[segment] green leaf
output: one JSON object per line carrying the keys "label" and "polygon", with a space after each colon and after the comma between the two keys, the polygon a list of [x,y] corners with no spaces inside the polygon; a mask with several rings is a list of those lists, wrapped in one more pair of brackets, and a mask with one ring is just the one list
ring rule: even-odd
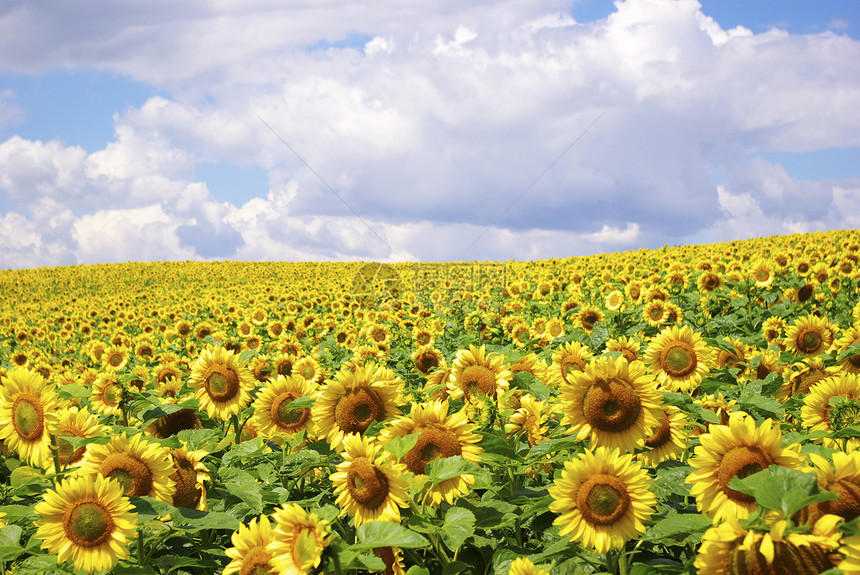
{"label": "green leaf", "polygon": [[356,542],[351,548],[355,550],[371,549],[379,547],[423,548],[429,546],[429,541],[419,534],[396,523],[385,521],[372,521],[360,525],[356,531]]}
{"label": "green leaf", "polygon": [[425,469],[425,473],[431,481],[432,485],[436,485],[446,480],[455,478],[465,474],[471,474],[480,472],[481,470],[478,466],[462,458],[462,456],[454,456],[450,457],[437,459],[428,463]]}
{"label": "green leaf", "polygon": [[390,453],[399,461],[414,447],[420,437],[421,433],[414,433],[401,437],[394,437],[385,445],[384,449]]}
{"label": "green leaf", "polygon": [[406,571],[407,575],[430,575],[430,571],[425,567],[417,565],[413,565]]}
{"label": "green leaf", "polygon": [[735,477],[729,482],[729,487],[736,490],[754,497],[759,505],[771,510],[782,511],[785,517],[791,517],[799,510],[812,503],[838,499],[838,495],[819,489],[816,476],[812,473],[805,473],[801,471],[773,465],[766,469],[742,479]]}
{"label": "green leaf", "polygon": [[514,450],[505,438],[489,433],[484,433],[482,439],[478,445],[483,448],[485,453],[490,454],[498,455],[504,458],[517,461],[521,461],[522,457]]}
{"label": "green leaf", "polygon": [[532,461],[539,459],[548,454],[564,450],[577,449],[582,443],[571,437],[560,437],[562,438],[549,439],[542,441],[532,448],[528,453],[527,460]]}
{"label": "green leaf", "polygon": [[461,547],[465,541],[475,533],[475,515],[470,511],[466,509],[457,507],[451,507],[446,513],[444,523],[442,527],[442,538],[446,545],[453,551]]}
{"label": "green leaf", "polygon": [[595,351],[599,351],[609,337],[609,330],[601,321],[595,323],[592,329],[591,336],[591,348]]}
{"label": "green leaf", "polygon": [[208,512],[190,509],[180,508],[176,508],[171,515],[175,525],[190,533],[206,529],[237,531],[242,524],[238,519],[227,513],[221,512]]}
{"label": "green leaf", "polygon": [[242,459],[257,456],[262,454],[265,448],[264,440],[261,436],[256,438],[242,442],[232,448],[222,456],[222,467],[229,466],[234,459]]}
{"label": "green leaf", "polygon": [[212,452],[219,439],[217,430],[213,429],[194,429],[181,431],[175,436],[186,445],[189,450],[200,450]]}
{"label": "green leaf", "polygon": [[5,525],[0,531],[0,563],[12,561],[25,552],[20,544],[20,540],[23,529],[19,526],[15,525]]}
{"label": "green leaf", "polygon": [[64,385],[57,390],[57,392],[61,399],[86,398],[91,396],[91,390],[81,385],[72,383]]}
{"label": "green leaf", "polygon": [[311,396],[304,396],[293,399],[289,404],[290,409],[299,409],[312,408],[315,402],[315,397]]}
{"label": "green leaf", "polygon": [[221,477],[228,492],[237,497],[248,505],[258,513],[261,513],[263,509],[261,486],[248,472],[234,467],[230,467],[225,469],[222,467]]}
{"label": "green leaf", "polygon": [[128,497],[135,509],[135,512],[147,519],[171,514],[176,509],[171,505],[150,497]]}
{"label": "green leaf", "polygon": [[442,570],[442,575],[458,575],[461,573],[471,573],[473,568],[469,565],[461,561],[454,561],[444,566]]}
{"label": "green leaf", "polygon": [[686,477],[694,471],[691,466],[675,461],[662,462],[658,467],[656,477],[652,484],[651,491],[660,499],[668,499],[673,495],[685,497],[690,495],[691,486],[685,482]]}
{"label": "green leaf", "polygon": [[699,513],[679,514],[673,509],[665,518],[658,520],[649,527],[643,539],[647,541],[656,541],[669,545],[673,540],[678,544],[682,543],[694,534],[703,534],[713,523],[711,519]]}

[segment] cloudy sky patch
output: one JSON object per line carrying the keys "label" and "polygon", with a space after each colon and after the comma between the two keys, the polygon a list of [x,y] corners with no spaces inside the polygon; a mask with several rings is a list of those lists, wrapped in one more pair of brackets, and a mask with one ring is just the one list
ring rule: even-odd
{"label": "cloudy sky patch", "polygon": [[860,210],[860,11],[852,0],[819,3],[814,11],[802,1],[744,3],[684,0],[442,2],[429,6],[403,2],[282,4],[258,0],[231,7],[209,1],[72,3],[8,1],[0,12],[0,269],[102,262],[196,259],[422,261],[544,258],[852,227]]}

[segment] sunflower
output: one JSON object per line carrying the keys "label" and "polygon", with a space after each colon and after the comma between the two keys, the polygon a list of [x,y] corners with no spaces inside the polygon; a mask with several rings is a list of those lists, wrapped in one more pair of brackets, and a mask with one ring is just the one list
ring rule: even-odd
{"label": "sunflower", "polygon": [[343,369],[336,374],[335,379],[329,381],[319,394],[312,411],[313,419],[318,427],[318,433],[327,440],[334,450],[339,448],[345,435],[349,433],[363,433],[375,421],[381,422],[401,414],[398,405],[402,398],[403,382],[392,370],[374,365],[368,367],[359,366],[353,371]]}
{"label": "sunflower", "polygon": [[270,379],[268,384],[258,395],[253,405],[254,409],[253,420],[260,435],[269,439],[293,434],[312,427],[311,408],[296,409],[290,408],[290,403],[298,398],[312,396],[316,391],[316,386],[298,374],[287,377],[279,375],[275,378]]}
{"label": "sunflower", "polygon": [[[203,427],[197,415],[197,411],[189,408],[184,408],[164,415],[145,427],[144,431],[148,434],[158,439],[165,439],[174,435],[184,430],[201,429]],[[167,398],[161,401],[163,406],[175,404],[175,399],[171,398]]]}
{"label": "sunflower", "polygon": [[838,548],[841,535],[836,529],[840,517],[826,516],[814,524],[811,533],[792,531],[786,534],[787,521],[783,520],[775,522],[768,534],[742,528],[736,517],[729,515],[723,522],[710,528],[704,535],[694,563],[699,575],[723,575],[733,573],[803,575],[813,575],[827,571],[839,563],[838,556],[832,553]]}
{"label": "sunflower", "polygon": [[108,444],[91,444],[83,463],[77,473],[91,477],[102,475],[109,479],[114,479],[120,483],[126,496],[148,496],[171,504],[176,485],[169,476],[174,472],[172,461],[168,450],[144,441],[142,434],[135,435],[130,439],[124,434],[113,437]]}
{"label": "sunflower", "polygon": [[743,382],[748,380],[746,365],[738,365],[748,363],[748,356],[750,352],[750,347],[741,341],[731,337],[727,336],[723,339],[732,349],[731,351],[720,349],[715,350],[715,367],[718,369],[738,369],[737,380]]}
{"label": "sunflower", "polygon": [[271,555],[270,564],[278,575],[301,575],[309,573],[320,565],[323,550],[331,543],[331,534],[327,521],[319,519],[316,514],[307,512],[296,503],[288,503],[274,510],[273,516],[276,526],[267,550]]}
{"label": "sunflower", "polygon": [[648,522],[655,510],[656,496],[649,490],[651,481],[639,464],[632,461],[632,456],[600,446],[596,451],[586,450],[575,460],[566,462],[561,475],[548,490],[553,500],[549,505],[550,511],[560,514],[552,524],[560,526],[559,535],[569,535],[570,541],[578,541],[585,547],[603,553],[613,549],[621,549],[627,541],[645,532],[644,523]]}
{"label": "sunflower", "polygon": [[786,333],[783,342],[788,350],[807,357],[813,357],[826,352],[834,340],[832,328],[828,321],[823,318],[810,314],[805,317],[796,320],[794,324],[786,329]]}
{"label": "sunflower", "polygon": [[697,279],[697,286],[700,293],[712,292],[724,286],[724,281],[720,275],[711,271],[704,271]]}
{"label": "sunflower", "polygon": [[137,527],[137,514],[133,512],[131,503],[123,495],[122,485],[99,475],[94,478],[78,477],[67,479],[44,493],[43,500],[34,506],[34,512],[41,517],[34,522],[37,529],[35,537],[42,540],[41,547],[58,555],[58,564],[68,561],[73,563],[75,568],[90,573],[107,570],[114,567],[120,559],[125,559],[129,556],[128,543],[134,538]]}
{"label": "sunflower", "polygon": [[662,385],[672,391],[691,392],[698,387],[702,380],[709,372],[710,351],[700,334],[694,333],[689,326],[680,327],[674,326],[663,329],[655,339],[650,343],[644,356],[644,360]]}
{"label": "sunflower", "polygon": [[431,344],[427,344],[419,347],[410,357],[414,368],[422,374],[426,375],[433,369],[445,365],[445,361],[441,351],[436,348]]}
{"label": "sunflower", "polygon": [[[809,394],[805,397],[801,412],[803,426],[812,431],[820,430],[827,431],[838,431],[846,427],[860,425],[860,375],[843,372],[838,375],[821,380],[811,387]],[[821,442],[826,446],[840,448],[840,443],[832,439],[822,437]],[[848,438],[846,444],[852,449],[860,448],[860,439],[854,438]]]}
{"label": "sunflower", "polygon": [[250,402],[250,392],[255,386],[254,377],[236,357],[233,352],[221,347],[207,346],[192,366],[189,383],[194,389],[201,408],[206,410],[210,418],[224,420],[233,415],[238,415]]}
{"label": "sunflower", "polygon": [[508,390],[510,380],[512,376],[510,371],[504,364],[503,357],[499,354],[487,354],[485,345],[480,347],[470,346],[470,350],[459,350],[453,363],[451,379],[448,384],[449,396],[453,399],[465,398],[469,402],[475,395],[485,395],[496,399]]}
{"label": "sunflower", "polygon": [[269,518],[265,514],[253,519],[246,525],[241,525],[238,530],[232,534],[231,539],[233,546],[224,550],[231,561],[223,570],[222,575],[263,575],[275,572],[271,562],[273,556],[268,547],[273,540],[274,533]]}
{"label": "sunflower", "polygon": [[790,397],[808,394],[814,385],[830,377],[837,376],[842,371],[839,366],[826,366],[820,356],[811,358],[806,358],[789,366],[784,370],[783,375],[785,382],[776,392],[775,398],[783,403]]}
{"label": "sunflower", "polygon": [[[732,410],[737,403],[737,400],[726,400],[722,392],[716,396],[712,395],[703,396],[698,398],[694,398],[694,403],[705,409],[707,409],[715,413],[719,419],[721,425],[728,425],[730,414]],[[694,435],[700,435],[702,428],[694,427],[693,432]],[[706,433],[709,429],[711,424],[705,421],[703,426]]]}
{"label": "sunflower", "polygon": [[102,414],[113,415],[122,415],[121,404],[125,396],[125,392],[122,386],[118,381],[116,372],[109,370],[100,374],[92,386],[92,393],[90,397],[90,401],[93,408]]}
{"label": "sunflower", "polygon": [[768,344],[773,344],[782,346],[784,349],[784,344],[781,343],[786,326],[785,320],[777,316],[771,316],[763,322],[761,331],[763,337]]}
{"label": "sunflower", "polygon": [[128,361],[130,353],[128,349],[124,347],[116,345],[112,345],[103,352],[102,359],[103,368],[110,370],[120,370],[125,366]]}
{"label": "sunflower", "polygon": [[403,478],[405,467],[393,461],[389,453],[382,451],[381,446],[373,443],[369,438],[350,433],[344,439],[342,456],[344,461],[337,466],[337,471],[329,476],[334,488],[337,506],[354,518],[356,526],[369,521],[387,521],[400,522],[400,508],[409,507],[408,484]]}
{"label": "sunflower", "polygon": [[564,324],[563,320],[553,317],[555,318],[550,318],[547,322],[545,332],[545,336],[552,340],[559,338],[565,335]]}
{"label": "sunflower", "polygon": [[611,352],[615,351],[620,352],[625,359],[630,363],[640,359],[641,345],[639,340],[625,336],[606,340],[606,351]]}
{"label": "sunflower", "polygon": [[559,397],[563,416],[562,423],[570,426],[566,434],[576,434],[577,441],[589,438],[591,448],[605,446],[625,452],[632,452],[635,447],[641,447],[662,416],[661,406],[662,400],[653,376],[645,372],[645,366],[640,362],[629,363],[622,356],[614,360],[609,357],[603,357],[592,360],[583,371],[571,374],[572,380],[571,385],[563,386]]}
{"label": "sunflower", "polygon": [[205,511],[207,507],[207,496],[204,481],[212,481],[208,471],[202,460],[209,453],[201,450],[190,451],[183,447],[171,450],[172,461],[175,470],[169,477],[176,485],[172,503],[176,507],[194,509]]}
{"label": "sunflower", "polygon": [[[835,345],[840,355],[851,346],[860,342],[860,327],[851,327],[844,331],[835,343]],[[857,374],[860,373],[860,353],[848,356],[840,362],[842,368],[851,373]]]}
{"label": "sunflower", "polygon": [[597,308],[589,306],[586,306],[581,308],[578,312],[572,319],[574,326],[581,328],[590,334],[595,325],[603,320],[603,313]]}
{"label": "sunflower", "polygon": [[756,261],[754,265],[752,266],[750,274],[751,278],[755,283],[756,287],[763,289],[770,287],[774,283],[775,275],[773,265],[766,259],[763,258]]}
{"label": "sunflower", "polygon": [[550,381],[551,385],[569,384],[573,382],[572,375],[575,372],[580,372],[584,370],[587,364],[593,357],[589,348],[578,342],[569,342],[564,345],[555,349],[553,353],[553,362],[550,368]]}
{"label": "sunflower", "polygon": [[537,568],[531,560],[526,557],[518,557],[512,561],[509,570],[508,575],[550,575],[549,571]]}
{"label": "sunflower", "polygon": [[659,328],[661,326],[668,320],[668,312],[666,303],[662,300],[657,299],[647,302],[643,307],[643,315],[644,319],[650,326]]}
{"label": "sunflower", "polygon": [[249,368],[256,380],[262,383],[266,382],[272,374],[274,368],[271,357],[267,354],[258,354],[251,361]]}
{"label": "sunflower", "polygon": [[314,384],[320,384],[324,381],[325,373],[317,360],[312,356],[304,356],[297,360],[293,368],[293,372]]}
{"label": "sunflower", "polygon": [[663,415],[649,437],[645,439],[644,445],[648,450],[638,455],[639,460],[649,467],[656,467],[660,462],[670,459],[678,459],[679,454],[685,450],[688,444],[687,432],[688,422],[684,415],[677,407],[669,405],[662,405]]}
{"label": "sunflower", "polygon": [[[387,443],[396,437],[402,437],[415,433],[420,434],[415,446],[400,460],[414,475],[423,476],[428,463],[437,459],[455,456],[460,456],[473,463],[480,463],[483,449],[477,445],[481,438],[463,410],[452,415],[448,414],[449,405],[447,401],[433,401],[412,404],[410,415],[398,418],[385,427],[380,436],[382,442]],[[452,505],[454,499],[466,493],[475,480],[471,474],[464,474],[441,482],[429,488],[424,497],[434,505],[439,505],[443,499]]]}
{"label": "sunflower", "polygon": [[61,410],[58,417],[57,432],[58,453],[60,464],[65,467],[78,466],[82,463],[89,444],[76,449],[61,437],[73,437],[90,438],[107,435],[109,427],[99,424],[97,417],[86,410],[75,406],[71,406]]}
{"label": "sunflower", "polygon": [[542,359],[538,358],[535,353],[529,353],[510,365],[509,368],[513,376],[520,372],[525,372],[529,373],[542,383],[546,384],[549,377],[548,367]]}
{"label": "sunflower", "polygon": [[849,453],[837,452],[832,453],[832,463],[816,453],[809,453],[808,456],[813,466],[812,471],[816,474],[819,487],[838,495],[838,499],[814,503],[801,510],[796,518],[798,523],[804,523],[810,520],[813,524],[821,517],[828,514],[837,515],[848,521],[860,516],[860,452],[854,451]]}
{"label": "sunflower", "polygon": [[17,367],[10,369],[2,379],[0,390],[0,438],[8,449],[17,452],[20,458],[37,467],[43,467],[51,458],[51,434],[56,432],[58,420],[57,415],[59,400],[55,392],[42,376],[25,368]]}
{"label": "sunflower", "polygon": [[700,435],[701,445],[695,448],[695,455],[687,462],[696,469],[685,479],[691,486],[691,494],[696,497],[697,509],[718,522],[730,516],[744,518],[757,508],[753,497],[730,488],[728,483],[735,477],[745,478],[774,464],[790,468],[798,468],[802,460],[798,452],[800,444],[793,444],[797,449],[781,448],[782,436],[779,427],[769,419],[757,427],[753,418],[744,412],[732,412],[727,425],[711,425],[708,433]]}
{"label": "sunflower", "polygon": [[538,400],[529,394],[524,394],[520,399],[520,405],[508,419],[504,429],[507,434],[513,434],[525,430],[527,439],[530,446],[534,446],[545,439],[548,431],[547,421],[550,409],[546,403]]}

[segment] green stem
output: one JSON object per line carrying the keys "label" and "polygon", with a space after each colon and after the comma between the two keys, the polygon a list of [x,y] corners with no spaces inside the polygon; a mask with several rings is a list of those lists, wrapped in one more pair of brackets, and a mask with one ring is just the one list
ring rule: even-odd
{"label": "green stem", "polygon": [[140,566],[144,568],[147,566],[147,560],[148,558],[144,551],[144,543],[143,526],[138,526],[138,561]]}
{"label": "green stem", "polygon": [[336,575],[342,575],[343,571],[341,565],[339,555],[336,551],[331,553],[334,565]]}
{"label": "green stem", "polygon": [[51,452],[55,471],[55,477],[54,481],[55,485],[59,480],[60,474],[62,470],[59,458],[59,450],[58,441],[56,435],[52,434],[50,435],[52,444],[51,448]]}
{"label": "green stem", "polygon": [[238,417],[237,415],[231,415],[231,422],[233,426],[235,431],[235,435],[234,444],[237,445],[240,443],[241,433],[241,429]]}

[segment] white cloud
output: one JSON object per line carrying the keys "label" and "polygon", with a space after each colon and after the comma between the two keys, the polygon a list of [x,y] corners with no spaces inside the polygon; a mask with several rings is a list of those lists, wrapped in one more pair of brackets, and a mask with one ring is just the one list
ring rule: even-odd
{"label": "white cloud", "polygon": [[[112,2],[74,14],[81,26],[59,19],[51,1],[12,5],[0,19],[0,69],[36,73],[56,67],[103,69],[151,83],[161,94],[115,117],[115,139],[90,154],[78,147],[13,137],[0,144],[0,198],[10,203],[6,218],[39,240],[6,250],[67,262],[236,257],[246,259],[501,259],[558,256],[677,243],[705,236],[718,240],[856,224],[847,211],[857,203],[855,182],[807,182],[756,156],[765,152],[860,146],[860,42],[836,34],[796,35],[777,30],[756,34],[745,28],[724,29],[693,0],[626,0],[606,19],[579,25],[568,15],[570,2],[517,0],[503,2],[381,3],[372,7],[326,0],[305,5],[251,0],[238,9],[217,3]],[[198,162],[224,162],[268,170],[270,183],[267,197],[219,202],[193,174]],[[357,37],[348,47],[312,49]],[[0,93],[0,112],[15,97]],[[725,181],[711,181],[715,170]]]}

